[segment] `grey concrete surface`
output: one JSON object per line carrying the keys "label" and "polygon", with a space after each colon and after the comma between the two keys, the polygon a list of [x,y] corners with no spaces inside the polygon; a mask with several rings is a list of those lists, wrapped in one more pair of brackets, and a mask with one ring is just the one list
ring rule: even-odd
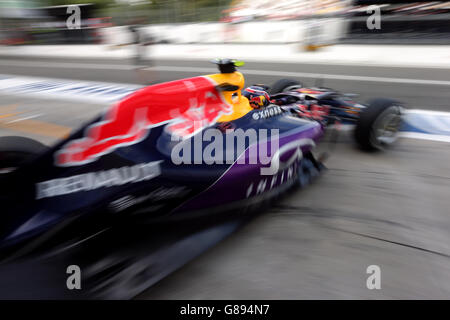
{"label": "grey concrete surface", "polygon": [[0,135],[17,135],[29,137],[39,140],[48,145],[54,143],[75,128],[78,128],[86,122],[91,120],[102,112],[109,105],[105,104],[93,104],[40,98],[25,96],[7,95],[3,93],[0,97]]}
{"label": "grey concrete surface", "polygon": [[[445,160],[450,158],[450,149],[448,144],[403,139],[397,148],[386,153],[367,154],[355,149],[351,144],[340,144],[328,163],[329,170],[309,187],[291,194],[222,243],[136,298],[140,299],[450,299],[450,216],[448,196],[450,192],[450,164]],[[381,269],[381,290],[369,290],[366,286],[367,277],[366,270],[369,265],[378,265]]]}

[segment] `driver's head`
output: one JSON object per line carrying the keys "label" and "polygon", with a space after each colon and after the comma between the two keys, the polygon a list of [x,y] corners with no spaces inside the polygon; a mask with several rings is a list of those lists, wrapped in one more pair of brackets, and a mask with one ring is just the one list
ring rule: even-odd
{"label": "driver's head", "polygon": [[263,87],[257,86],[250,86],[243,90],[242,95],[246,97],[249,101],[251,107],[258,109],[266,106],[270,104],[270,97]]}

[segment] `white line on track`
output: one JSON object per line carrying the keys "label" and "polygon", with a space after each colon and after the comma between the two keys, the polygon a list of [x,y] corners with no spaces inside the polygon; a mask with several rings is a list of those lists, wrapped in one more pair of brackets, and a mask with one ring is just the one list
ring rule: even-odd
{"label": "white line on track", "polygon": [[70,69],[75,68],[75,69],[79,68],[84,69],[94,69],[117,70],[132,70],[136,68],[135,66],[131,65],[108,64],[86,63],[80,63],[58,62],[50,62],[52,63],[37,61],[33,61],[11,60],[3,60],[5,61],[0,61],[0,65],[5,66],[28,67],[56,68],[66,68]]}
{"label": "white line on track", "polygon": [[[418,84],[429,85],[435,85],[450,86],[450,81],[440,80],[416,79],[400,78],[378,77],[365,76],[345,75],[333,74],[311,73],[297,72],[279,71],[244,69],[243,68],[242,73],[249,75],[274,76],[289,77],[317,78],[328,79],[355,81],[375,82],[392,83]],[[195,73],[193,72],[202,73],[200,72],[216,73],[218,69],[212,68],[182,67],[163,66],[156,66],[158,67],[147,68],[154,70],[172,72],[184,72]]]}
{"label": "white line on track", "polygon": [[22,117],[11,121],[5,122],[8,124],[22,121],[31,119],[36,118],[42,115],[42,113],[38,114],[32,115],[24,117]]}
{"label": "white line on track", "polygon": [[[450,86],[450,81],[442,80],[418,79],[379,77],[349,75],[333,74],[312,73],[279,71],[263,70],[247,69],[243,69],[242,72],[249,75],[271,76],[292,77],[315,78],[330,79],[352,81],[376,82],[389,83],[419,84],[426,85],[435,85]],[[7,66],[30,67],[55,68],[95,69],[112,70],[134,70],[136,66],[130,65],[102,64],[92,63],[78,63],[54,62],[50,63],[35,61],[7,60],[0,61],[0,65]],[[156,66],[145,69],[170,72],[203,73],[217,73],[217,68],[211,68],[187,67],[177,66]]]}

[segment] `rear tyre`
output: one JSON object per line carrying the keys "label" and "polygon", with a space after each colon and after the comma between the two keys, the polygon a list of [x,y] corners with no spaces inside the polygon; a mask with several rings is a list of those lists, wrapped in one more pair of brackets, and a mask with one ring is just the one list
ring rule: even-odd
{"label": "rear tyre", "polygon": [[354,132],[355,140],[362,149],[367,150],[382,150],[391,145],[397,140],[399,131],[403,122],[403,106],[398,102],[393,100],[381,98],[377,98],[370,101],[367,107],[361,112]]}
{"label": "rear tyre", "polygon": [[0,137],[0,174],[5,173],[12,171],[16,168],[33,159],[39,154],[43,152],[49,148],[41,143],[35,140],[28,138],[16,136],[6,136],[4,137]]}
{"label": "rear tyre", "polygon": [[269,93],[271,94],[275,94],[284,92],[298,88],[302,88],[303,84],[300,82],[296,80],[292,79],[281,79],[277,81],[272,85]]}

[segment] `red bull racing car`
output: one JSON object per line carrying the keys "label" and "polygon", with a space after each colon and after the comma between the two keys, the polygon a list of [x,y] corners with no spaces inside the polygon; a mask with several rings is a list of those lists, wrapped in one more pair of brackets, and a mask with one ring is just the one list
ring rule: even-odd
{"label": "red bull racing car", "polygon": [[400,127],[401,129],[404,108],[400,102],[384,98],[373,99],[368,104],[363,105],[353,101],[354,94],[343,94],[332,89],[323,87],[306,87],[299,81],[292,79],[281,79],[270,87],[265,85],[256,85],[246,88],[244,93],[249,99],[251,105],[256,109],[271,104],[281,106],[282,110],[289,111],[298,117],[319,121],[325,126],[347,124],[354,124],[354,137],[356,142],[362,149],[369,150],[383,149],[391,145],[397,140]]}
{"label": "red bull racing car", "polygon": [[35,254],[41,250],[60,250],[73,247],[95,237],[105,229],[114,228],[133,230],[133,226],[151,223],[179,221],[200,217],[211,217],[220,212],[236,213],[238,208],[251,208],[296,185],[304,186],[324,168],[319,158],[314,156],[315,147],[319,144],[328,126],[349,122],[356,123],[355,138],[363,148],[381,148],[392,143],[401,124],[402,107],[399,103],[385,99],[377,99],[366,105],[354,103],[350,97],[326,88],[304,88],[301,83],[291,80],[281,80],[270,87],[259,85],[244,88],[244,76],[235,69],[242,64],[236,60],[223,59],[215,61],[221,71],[217,74],[201,76],[158,84],[143,88],[128,96],[54,146],[48,147],[36,141],[21,137],[0,137],[0,197],[2,204],[2,214],[0,218],[0,261],[12,261]]}

